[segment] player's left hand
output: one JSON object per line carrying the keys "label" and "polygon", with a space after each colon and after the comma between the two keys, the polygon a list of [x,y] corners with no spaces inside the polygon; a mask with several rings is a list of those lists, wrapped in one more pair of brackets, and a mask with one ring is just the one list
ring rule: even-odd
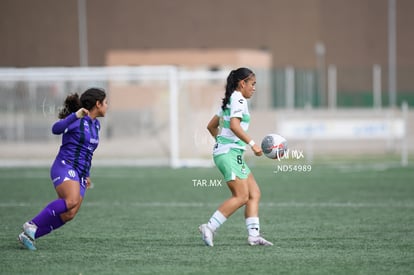
{"label": "player's left hand", "polygon": [[256,156],[261,156],[263,153],[262,149],[261,148],[261,147],[256,144],[252,147],[252,149],[253,151]]}
{"label": "player's left hand", "polygon": [[89,177],[87,177],[86,180],[86,185],[87,189],[92,189],[93,188],[93,184]]}

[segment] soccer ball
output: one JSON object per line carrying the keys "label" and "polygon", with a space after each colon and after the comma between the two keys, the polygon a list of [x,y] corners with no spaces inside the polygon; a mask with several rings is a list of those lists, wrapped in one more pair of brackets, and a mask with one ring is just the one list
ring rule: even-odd
{"label": "soccer ball", "polygon": [[266,156],[271,159],[279,159],[284,156],[288,147],[287,140],[283,137],[277,134],[267,134],[263,139],[261,145],[262,150],[265,156]]}

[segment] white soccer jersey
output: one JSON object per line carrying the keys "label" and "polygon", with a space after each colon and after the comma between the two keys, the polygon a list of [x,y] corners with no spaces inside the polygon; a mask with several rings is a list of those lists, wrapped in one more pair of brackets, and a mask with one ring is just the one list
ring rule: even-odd
{"label": "white soccer jersey", "polygon": [[234,134],[230,128],[230,118],[237,117],[241,119],[241,126],[244,131],[247,131],[249,126],[250,118],[247,101],[239,91],[234,91],[231,96],[229,102],[226,107],[224,111],[220,108],[216,115],[222,119],[221,127],[221,131],[217,138],[217,142],[214,148],[213,154],[216,155],[227,153],[231,148],[235,148],[245,150],[246,143],[241,140]]}

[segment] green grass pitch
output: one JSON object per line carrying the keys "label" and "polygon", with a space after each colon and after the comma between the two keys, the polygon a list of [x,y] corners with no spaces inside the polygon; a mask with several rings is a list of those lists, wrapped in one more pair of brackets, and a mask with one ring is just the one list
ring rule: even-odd
{"label": "green grass pitch", "polygon": [[251,168],[262,190],[262,199],[260,211],[261,228],[265,237],[274,243],[274,247],[251,247],[247,245],[247,238],[242,209],[235,213],[220,229],[215,238],[215,246],[211,248],[203,245],[197,229],[199,224],[206,222],[221,202],[230,195],[229,191],[216,168],[185,168],[181,169],[120,167],[94,167],[91,176],[95,187],[87,192],[84,203],[75,219],[63,227],[37,240],[37,251],[33,252],[20,248],[16,238],[23,223],[34,215],[56,196],[49,178],[49,168],[0,168],[0,274],[414,274],[414,167],[360,166],[311,165],[312,171],[284,171],[276,173],[276,166],[256,166]]}

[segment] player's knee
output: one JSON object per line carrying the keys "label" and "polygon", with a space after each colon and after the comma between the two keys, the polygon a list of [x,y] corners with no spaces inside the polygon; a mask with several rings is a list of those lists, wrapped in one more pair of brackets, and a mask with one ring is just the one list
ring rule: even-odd
{"label": "player's knee", "polygon": [[242,194],[238,196],[237,197],[237,198],[239,202],[240,206],[245,205],[249,200],[249,195],[247,194]]}
{"label": "player's knee", "polygon": [[65,200],[67,209],[70,210],[76,208],[80,205],[81,201],[81,199],[79,198],[73,197],[75,198],[69,198]]}
{"label": "player's knee", "polygon": [[252,192],[249,197],[249,200],[260,201],[261,196],[261,192],[259,191],[254,191],[256,192]]}
{"label": "player's knee", "polygon": [[61,219],[65,222],[71,221],[76,216],[77,210],[75,209],[71,209],[73,210],[70,210],[62,214],[61,215]]}

